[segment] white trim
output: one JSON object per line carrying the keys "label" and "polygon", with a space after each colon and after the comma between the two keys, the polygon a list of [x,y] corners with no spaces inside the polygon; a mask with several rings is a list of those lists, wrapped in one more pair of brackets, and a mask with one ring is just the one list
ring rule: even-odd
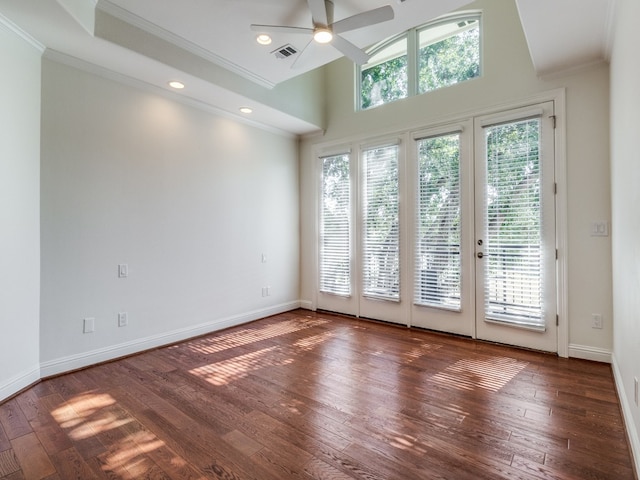
{"label": "white trim", "polygon": [[45,50],[45,46],[6,17],[0,13],[0,28],[4,27],[5,30],[15,34],[25,41],[34,48],[42,54]]}
{"label": "white trim", "polygon": [[276,84],[214,53],[147,20],[115,4],[108,0],[99,0],[96,7],[103,12],[159,38],[183,49],[195,55],[230,71],[254,83],[270,89],[274,88]]}
{"label": "white trim", "polygon": [[40,373],[43,378],[67,372],[141,352],[146,350],[184,341],[195,337],[281,313],[293,310],[300,307],[300,300],[285,303],[224,318],[217,319],[198,325],[166,332],[151,336],[78,354],[42,362],[40,366]]}
{"label": "white trim", "polygon": [[49,60],[110,80],[141,90],[149,92],[206,112],[215,115],[233,120],[239,123],[245,124],[286,138],[297,139],[297,135],[291,133],[272,126],[251,120],[246,117],[239,114],[235,114],[212,105],[174,92],[98,65],[82,59],[48,48],[44,52],[43,57]]}
{"label": "white trim", "polygon": [[464,125],[460,124],[453,124],[449,125],[421,130],[411,132],[411,140],[416,141],[432,138],[449,135],[450,134],[462,133],[465,129]]}
{"label": "white trim", "polygon": [[333,146],[321,150],[317,156],[317,158],[321,159],[335,156],[340,155],[351,155],[352,151],[352,148],[350,144],[341,144]]}
{"label": "white trim", "polygon": [[631,448],[632,460],[635,466],[636,475],[640,474],[640,439],[638,431],[634,425],[632,409],[638,407],[633,407],[627,400],[633,396],[627,394],[625,389],[622,375],[620,371],[616,357],[613,354],[612,368],[616,387],[625,425],[628,440]]}
{"label": "white trim", "polygon": [[568,279],[568,214],[568,201],[567,194],[568,190],[567,173],[566,140],[566,117],[565,88],[554,91],[552,98],[554,105],[554,114],[556,118],[555,139],[555,178],[557,189],[555,198],[556,206],[556,247],[558,251],[556,266],[557,313],[558,317],[557,346],[559,356],[565,358],[569,357],[569,324]]}
{"label": "white trim", "polygon": [[28,370],[26,370],[8,379],[4,384],[0,384],[0,402],[1,402],[24,389],[34,384],[40,380],[40,366],[36,366]]}
{"label": "white trim", "polygon": [[316,309],[312,301],[308,300],[300,300],[300,308],[307,310],[315,311]]}
{"label": "white trim", "polygon": [[401,136],[390,135],[392,136],[384,136],[380,138],[374,139],[360,143],[359,148],[359,152],[366,150],[370,150],[394,146],[399,146],[402,142]]}
{"label": "white trim", "polygon": [[569,344],[568,349],[568,356],[572,358],[576,358],[585,360],[589,360],[604,363],[612,363],[612,354],[611,350],[596,347],[573,344]]}
{"label": "white trim", "polygon": [[544,110],[541,108],[533,108],[526,107],[519,109],[511,110],[507,112],[502,112],[480,118],[478,123],[483,128],[491,127],[511,122],[531,119],[540,117],[544,114]]}
{"label": "white trim", "polygon": [[538,77],[540,80],[549,81],[564,77],[571,75],[575,75],[604,66],[608,65],[607,61],[603,59],[594,59],[596,60],[558,69],[552,69],[542,72],[538,72]]}

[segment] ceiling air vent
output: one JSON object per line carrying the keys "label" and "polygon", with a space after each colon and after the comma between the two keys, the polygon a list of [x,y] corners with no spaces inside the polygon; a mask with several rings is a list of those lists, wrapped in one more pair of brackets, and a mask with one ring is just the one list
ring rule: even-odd
{"label": "ceiling air vent", "polygon": [[275,56],[276,58],[281,59],[285,59],[290,57],[298,53],[298,50],[290,44],[287,44],[281,47],[280,47],[272,52]]}

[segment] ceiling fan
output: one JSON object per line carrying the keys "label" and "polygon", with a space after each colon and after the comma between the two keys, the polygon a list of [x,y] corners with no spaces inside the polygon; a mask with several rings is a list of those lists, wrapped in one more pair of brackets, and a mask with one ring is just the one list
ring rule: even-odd
{"label": "ceiling fan", "polygon": [[[251,24],[251,30],[266,33],[278,33],[311,34],[316,43],[325,44],[329,43],[347,57],[357,64],[361,65],[367,62],[370,57],[367,53],[352,43],[340,36],[340,34],[394,19],[394,13],[392,7],[387,5],[357,14],[335,22],[333,20],[333,2],[329,0],[307,0],[312,17],[313,28],[295,27],[287,26]],[[309,44],[305,48],[298,58],[303,54]]]}

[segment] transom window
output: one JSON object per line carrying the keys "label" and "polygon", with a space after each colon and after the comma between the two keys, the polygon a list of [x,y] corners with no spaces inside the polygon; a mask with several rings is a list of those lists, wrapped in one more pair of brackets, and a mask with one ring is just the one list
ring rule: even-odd
{"label": "transom window", "polygon": [[358,68],[357,72],[360,109],[367,109],[407,97],[428,92],[480,76],[480,14],[466,14],[446,17],[417,28],[412,29],[375,47],[370,51],[371,57],[368,63]]}

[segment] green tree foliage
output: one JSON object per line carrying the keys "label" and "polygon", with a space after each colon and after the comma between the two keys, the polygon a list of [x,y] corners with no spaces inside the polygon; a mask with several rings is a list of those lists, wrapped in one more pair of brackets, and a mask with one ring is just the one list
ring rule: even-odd
{"label": "green tree foliage", "polygon": [[[480,35],[479,22],[475,20],[466,20],[457,25],[452,24],[457,33],[438,41],[426,45],[419,49],[418,58],[408,58],[407,53],[407,38],[411,35],[416,35],[416,30],[410,30],[403,38],[386,45],[373,56],[371,66],[365,66],[361,69],[360,80],[360,94],[361,108],[366,109],[417,94],[409,91],[409,81],[408,76],[410,71],[417,71],[418,79],[418,93],[423,93],[476,77],[480,75]],[[430,28],[418,32],[418,37],[428,36]],[[419,40],[419,44],[424,44],[426,39]],[[375,62],[385,58],[385,53],[388,57],[383,61]]]}
{"label": "green tree foliage", "polygon": [[407,56],[404,55],[366,69],[363,69],[361,75],[361,105],[363,109],[380,105],[406,97],[408,92],[407,75]]}
{"label": "green tree foliage", "polygon": [[479,45],[479,27],[476,27],[427,46],[420,49],[418,70],[419,74],[419,92],[422,93],[447,86],[479,76],[480,72]]}

